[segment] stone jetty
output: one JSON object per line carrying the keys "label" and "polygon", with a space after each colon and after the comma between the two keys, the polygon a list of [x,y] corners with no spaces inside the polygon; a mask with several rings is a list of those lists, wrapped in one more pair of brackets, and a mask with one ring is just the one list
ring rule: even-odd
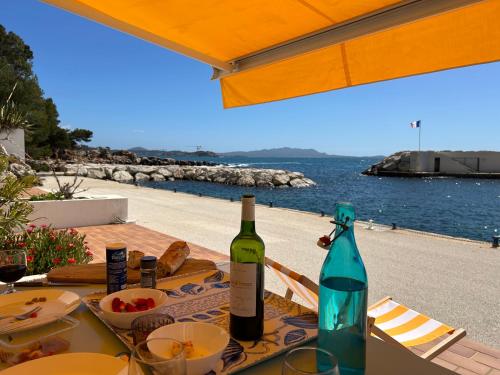
{"label": "stone jetty", "polygon": [[388,156],[378,163],[371,166],[361,173],[367,175],[397,177],[448,177],[473,178],[500,179],[500,152],[490,151],[401,151]]}
{"label": "stone jetty", "polygon": [[84,163],[86,164],[66,164],[61,168],[65,175],[72,176],[77,175],[90,178],[112,180],[122,183],[138,183],[150,181],[165,181],[184,180],[201,181],[250,187],[257,186],[257,187],[282,188],[293,187],[298,188],[314,186],[316,183],[299,172],[293,172],[285,170],[229,167],[231,166],[204,166],[182,165],[160,165],[156,166],[150,165],[103,164]]}

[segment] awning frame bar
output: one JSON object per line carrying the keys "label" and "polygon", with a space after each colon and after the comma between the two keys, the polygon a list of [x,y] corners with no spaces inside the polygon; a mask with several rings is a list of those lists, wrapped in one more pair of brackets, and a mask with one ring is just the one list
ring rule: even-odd
{"label": "awning frame bar", "polygon": [[232,67],[232,70],[224,70],[214,67],[212,79],[218,79],[258,67],[290,58],[302,54],[384,30],[453,10],[480,2],[485,0],[412,0],[394,7],[386,8],[361,17],[335,26],[290,42],[275,46],[229,62]]}

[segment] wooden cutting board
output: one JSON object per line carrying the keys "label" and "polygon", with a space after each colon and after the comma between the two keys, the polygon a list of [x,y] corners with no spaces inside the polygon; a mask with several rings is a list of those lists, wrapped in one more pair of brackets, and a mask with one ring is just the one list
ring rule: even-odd
{"label": "wooden cutting board", "polygon": [[[73,283],[106,284],[106,263],[92,263],[94,264],[78,265],[71,265],[52,269],[47,275],[48,282]],[[216,269],[216,266],[214,262],[208,260],[188,258],[180,268],[172,276],[187,274],[203,270],[209,270]],[[127,281],[129,284],[140,283],[140,270],[134,270],[129,268],[127,271]]]}

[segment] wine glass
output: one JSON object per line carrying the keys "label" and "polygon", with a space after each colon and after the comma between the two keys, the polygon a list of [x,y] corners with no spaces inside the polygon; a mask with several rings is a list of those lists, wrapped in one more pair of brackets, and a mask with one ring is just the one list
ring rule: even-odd
{"label": "wine glass", "polygon": [[7,289],[0,294],[7,294],[15,292],[14,283],[20,279],[25,275],[27,268],[26,255],[25,251],[20,249],[14,250],[0,250],[0,281],[7,284]]}
{"label": "wine glass", "polygon": [[339,375],[338,361],[329,351],[315,347],[301,347],[290,350],[285,356],[282,367],[282,375]]}
{"label": "wine glass", "polygon": [[176,340],[167,338],[157,338],[143,341],[137,344],[131,354],[128,373],[130,375],[147,375],[151,374],[166,375],[186,375],[186,364],[184,348],[182,343]]}

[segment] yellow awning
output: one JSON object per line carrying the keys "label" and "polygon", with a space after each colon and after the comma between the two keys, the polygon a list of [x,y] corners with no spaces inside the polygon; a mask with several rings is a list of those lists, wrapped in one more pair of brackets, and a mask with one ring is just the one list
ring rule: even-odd
{"label": "yellow awning", "polygon": [[377,0],[354,1],[350,0],[147,0],[44,0],[49,3],[152,42],[212,65],[215,69],[215,77],[220,79],[224,104],[226,108],[267,102],[396,78],[500,60],[500,0],[413,0],[409,1]]}

